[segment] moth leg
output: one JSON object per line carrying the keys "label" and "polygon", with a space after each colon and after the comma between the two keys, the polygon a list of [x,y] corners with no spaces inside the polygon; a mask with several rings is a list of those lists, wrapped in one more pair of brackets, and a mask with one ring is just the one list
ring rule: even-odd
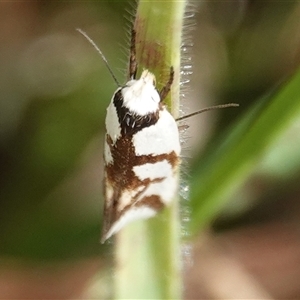
{"label": "moth leg", "polygon": [[133,28],[131,34],[130,56],[129,65],[129,78],[131,79],[135,79],[136,77],[137,69],[138,65],[136,59],[136,32]]}
{"label": "moth leg", "polygon": [[174,79],[174,69],[172,66],[170,69],[169,79],[165,86],[163,87],[159,93],[161,101],[163,101],[165,99],[169,92]]}

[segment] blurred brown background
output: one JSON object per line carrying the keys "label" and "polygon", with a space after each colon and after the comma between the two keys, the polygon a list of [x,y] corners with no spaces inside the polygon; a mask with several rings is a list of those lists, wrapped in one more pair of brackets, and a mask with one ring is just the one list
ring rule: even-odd
{"label": "blurred brown background", "polygon": [[[133,1],[94,1],[74,2],[42,1],[8,2],[0,1],[0,156],[1,171],[0,228],[0,299],[51,299],[110,298],[106,288],[110,284],[105,266],[112,256],[108,246],[99,246],[102,204],[102,143],[106,108],[116,87],[100,57],[75,29],[79,27],[85,30],[106,55],[120,82],[125,81],[129,21]],[[242,200],[230,204],[209,230],[193,240],[190,250],[186,249],[185,293],[186,299],[300,298],[300,287],[298,283],[300,276],[299,200],[300,191],[298,186],[299,170],[292,161],[279,168],[270,157],[250,179],[237,199]],[[185,86],[184,113],[217,103],[237,102],[241,105],[240,114],[261,96],[269,92],[297,69],[300,58],[300,2],[248,1],[220,1],[193,2],[196,14],[189,19],[186,34],[191,36],[194,45],[188,48],[192,58],[193,72],[190,83]],[[188,154],[194,162],[214,133],[235,120],[236,113],[228,112],[223,115],[216,111],[191,120],[189,135]],[[289,144],[297,139],[298,124],[282,143]],[[292,148],[278,150],[297,156],[299,144],[295,142]],[[284,174],[281,187],[275,180]]]}

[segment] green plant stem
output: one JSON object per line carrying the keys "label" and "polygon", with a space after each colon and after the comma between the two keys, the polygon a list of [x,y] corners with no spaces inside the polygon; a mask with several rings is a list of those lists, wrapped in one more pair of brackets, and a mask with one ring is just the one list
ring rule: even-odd
{"label": "green plant stem", "polygon": [[[115,256],[115,299],[180,299],[182,290],[181,276],[180,272],[181,266],[180,243],[180,225],[178,197],[176,196],[171,206],[154,218],[146,221],[138,221],[128,225],[116,235]],[[139,66],[138,78],[142,69],[148,69],[155,74],[158,90],[167,82],[171,65],[174,69],[175,76],[171,91],[166,101],[169,109],[175,117],[178,115],[179,105],[180,61],[181,38],[185,5],[185,1],[139,1],[134,27],[137,33],[137,59]]]}

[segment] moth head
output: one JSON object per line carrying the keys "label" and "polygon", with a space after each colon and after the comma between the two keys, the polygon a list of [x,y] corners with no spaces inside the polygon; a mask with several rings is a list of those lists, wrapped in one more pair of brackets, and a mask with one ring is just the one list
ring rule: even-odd
{"label": "moth head", "polygon": [[141,78],[140,79],[144,81],[144,83],[152,84],[154,87],[155,89],[156,83],[156,79],[153,73],[149,72],[148,70],[144,70],[141,75]]}
{"label": "moth head", "polygon": [[156,112],[159,108],[160,98],[159,94],[155,86],[156,81],[155,77],[152,73],[147,70],[144,70],[139,80],[132,80],[128,82],[122,89],[123,101],[123,106],[127,107],[131,111],[136,114],[140,116],[144,116],[150,113]]}

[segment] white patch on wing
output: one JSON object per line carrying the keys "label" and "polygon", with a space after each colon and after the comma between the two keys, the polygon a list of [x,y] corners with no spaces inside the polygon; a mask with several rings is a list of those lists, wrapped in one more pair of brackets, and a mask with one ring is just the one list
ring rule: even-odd
{"label": "white patch on wing", "polygon": [[133,112],[140,116],[144,116],[150,113],[156,112],[158,110],[160,101],[160,97],[156,89],[154,84],[155,80],[155,76],[147,70],[144,70],[142,74],[140,79],[127,82],[126,86],[122,88],[122,93],[124,102],[124,106]]}
{"label": "white patch on wing", "polygon": [[117,206],[118,211],[122,211],[125,207],[131,203],[133,198],[142,190],[144,189],[144,186],[142,185],[137,188],[138,189],[130,190],[124,190],[121,195],[118,202],[118,208]]}
{"label": "white patch on wing", "polygon": [[168,205],[173,200],[174,196],[176,193],[178,185],[178,180],[177,176],[173,175],[171,175],[163,180],[162,182],[158,182],[150,183],[144,193],[142,193],[140,199],[141,199],[148,196],[156,195],[160,197],[162,202],[166,205]]}
{"label": "white patch on wing", "polygon": [[113,163],[113,159],[109,145],[108,146],[107,141],[105,141],[104,148],[104,160],[106,165],[109,165],[107,164]]}
{"label": "white patch on wing", "polygon": [[156,178],[162,178],[170,176],[172,176],[172,167],[168,161],[167,160],[163,160],[155,163],[146,163],[142,165],[135,166],[134,165],[133,170],[138,178],[142,180],[149,178],[151,180],[155,179]]}
{"label": "white patch on wing", "polygon": [[178,128],[175,120],[169,112],[164,108],[161,112],[160,110],[159,118],[156,124],[145,128],[133,135],[133,142],[135,149],[136,155],[152,155],[167,154],[173,151],[179,155],[180,153],[180,145]]}
{"label": "white patch on wing", "polygon": [[105,193],[106,197],[105,200],[108,204],[109,203],[113,200],[112,199],[114,191],[112,186],[109,181],[106,177],[105,175]]}
{"label": "white patch on wing", "polygon": [[114,234],[117,232],[127,224],[133,221],[140,219],[144,219],[152,217],[156,215],[156,211],[150,208],[151,207],[142,206],[140,207],[134,207],[124,213],[111,227],[103,239],[104,240],[108,239],[109,238]]}
{"label": "white patch on wing", "polygon": [[121,130],[117,113],[116,109],[113,103],[114,95],[116,94],[114,94],[110,103],[107,109],[106,120],[105,118],[106,130],[107,134],[110,136],[113,141],[114,144],[121,135]]}

